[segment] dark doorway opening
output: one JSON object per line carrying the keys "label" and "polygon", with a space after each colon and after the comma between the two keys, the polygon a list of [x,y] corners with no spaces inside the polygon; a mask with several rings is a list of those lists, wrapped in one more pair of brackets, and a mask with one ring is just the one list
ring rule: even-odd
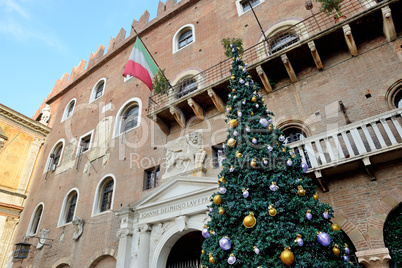
{"label": "dark doorway opening", "polygon": [[202,244],[204,239],[200,231],[194,231],[185,235],[178,240],[172,248],[169,255],[167,263],[167,268],[178,268],[176,267],[185,268],[198,268],[200,265],[200,257],[202,248]]}

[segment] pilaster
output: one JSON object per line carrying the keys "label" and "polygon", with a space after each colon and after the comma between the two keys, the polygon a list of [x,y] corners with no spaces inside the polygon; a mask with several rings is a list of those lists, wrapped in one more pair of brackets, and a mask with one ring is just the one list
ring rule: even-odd
{"label": "pilaster", "polygon": [[131,251],[133,236],[133,231],[134,213],[131,208],[124,208],[124,209],[117,211],[116,214],[121,220],[120,224],[120,228],[117,233],[117,237],[119,238],[119,245],[118,250],[116,267],[126,268],[130,268],[131,258]]}

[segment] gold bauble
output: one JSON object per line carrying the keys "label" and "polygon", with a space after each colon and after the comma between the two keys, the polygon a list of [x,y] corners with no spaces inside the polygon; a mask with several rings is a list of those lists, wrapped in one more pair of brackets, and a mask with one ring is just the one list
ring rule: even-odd
{"label": "gold bauble", "polygon": [[268,208],[269,214],[269,215],[273,217],[277,214],[277,210],[271,205],[270,204]]}
{"label": "gold bauble", "polygon": [[225,211],[222,207],[219,207],[219,214],[222,215],[226,212]]}
{"label": "gold bauble", "polygon": [[286,152],[286,147],[283,147],[282,150],[282,152]]}
{"label": "gold bauble", "polygon": [[211,253],[209,256],[209,262],[212,264],[216,263],[215,262],[215,260],[213,256],[212,255]]}
{"label": "gold bauble", "polygon": [[266,99],[262,98],[262,102],[265,102],[265,100]]}
{"label": "gold bauble", "polygon": [[252,117],[254,114],[253,110],[250,114]]}
{"label": "gold bauble", "polygon": [[341,229],[341,227],[336,223],[332,223],[331,226],[332,230],[335,231],[340,231]]}
{"label": "gold bauble", "polygon": [[255,168],[257,164],[255,159],[254,159],[250,162],[250,166],[254,168]]}
{"label": "gold bauble", "polygon": [[233,89],[232,88],[232,92],[235,92],[237,90]]}
{"label": "gold bauble", "polygon": [[254,217],[254,213],[252,212],[250,212],[248,216],[245,217],[243,221],[243,225],[247,228],[251,228],[255,226],[256,222],[256,218]]}
{"label": "gold bauble", "polygon": [[298,186],[298,191],[296,192],[300,195],[298,196],[304,196],[305,195],[305,191],[302,186]]}
{"label": "gold bauble", "polygon": [[332,249],[333,253],[337,256],[339,256],[340,252],[340,250],[337,244],[336,243]]}
{"label": "gold bauble", "polygon": [[256,102],[257,101],[257,97],[254,95],[252,98],[252,102]]}
{"label": "gold bauble", "polygon": [[234,147],[236,144],[236,140],[234,138],[230,138],[227,143],[229,145],[227,146]]}
{"label": "gold bauble", "polygon": [[221,196],[220,195],[216,195],[215,197],[214,195],[213,201],[216,205],[220,205],[222,202]]}
{"label": "gold bauble", "polygon": [[203,254],[206,252],[203,250],[200,252]]}
{"label": "gold bauble", "polygon": [[319,194],[318,196],[317,192],[313,195],[313,199],[318,200],[319,198]]}
{"label": "gold bauble", "polygon": [[237,119],[231,119],[229,122],[230,126],[233,128],[237,126],[238,124],[238,123]]}
{"label": "gold bauble", "polygon": [[280,257],[282,262],[285,264],[290,266],[294,261],[295,258],[293,253],[291,251],[289,246],[287,249],[286,247],[282,253],[281,253]]}
{"label": "gold bauble", "polygon": [[268,127],[268,130],[271,131],[273,130],[273,127],[271,123]]}
{"label": "gold bauble", "polygon": [[233,75],[231,75],[231,80],[234,80],[235,78],[235,76]]}
{"label": "gold bauble", "polygon": [[219,178],[218,183],[219,186],[219,182],[222,183],[226,183],[226,181],[224,177],[220,177],[222,178]]}
{"label": "gold bauble", "polygon": [[236,156],[238,158],[242,157],[242,153],[241,153],[237,151]]}

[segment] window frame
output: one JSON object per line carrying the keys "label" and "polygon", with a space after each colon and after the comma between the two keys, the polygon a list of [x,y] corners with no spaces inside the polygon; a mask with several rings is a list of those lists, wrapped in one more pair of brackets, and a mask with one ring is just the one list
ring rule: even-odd
{"label": "window frame", "polygon": [[[255,1],[257,0],[236,0],[236,5],[238,16],[240,16],[247,13],[247,12],[251,11],[251,8],[247,9],[249,10],[244,11],[244,6],[242,5],[246,2]],[[255,8],[260,5],[264,2],[266,1],[264,0],[259,0],[259,3],[255,5],[253,5],[253,8]]]}
{"label": "window frame", "polygon": [[[176,98],[179,99],[197,90],[198,88],[198,84],[197,79],[193,76],[185,76],[178,81],[177,84],[179,88],[178,92],[176,94]],[[184,86],[182,85],[186,82],[192,80],[194,80]],[[189,87],[189,89],[186,89],[184,92],[183,90],[183,86],[184,88]],[[195,87],[192,85],[195,84]]]}
{"label": "window frame", "polygon": [[[33,211],[26,233],[27,238],[28,237],[33,236],[37,234],[39,230],[40,223],[42,219],[44,211],[44,203],[42,202],[40,202],[35,208]],[[36,229],[34,233],[32,229],[34,226],[34,222],[36,221],[37,217],[38,209],[40,208],[42,209],[40,214]]]}
{"label": "window frame", "polygon": [[[161,173],[160,166],[158,165],[146,170],[144,170],[143,190],[144,191],[150,190],[155,188],[158,187],[161,179]],[[149,174],[151,174],[151,177],[154,173],[154,179],[153,186],[149,188],[148,187],[148,182]],[[155,175],[159,173],[159,176]]]}
{"label": "window frame", "polygon": [[[279,32],[272,36],[269,41],[269,51],[270,55],[280,52],[280,51],[297,43],[300,42],[300,38],[298,34],[292,31],[286,31],[284,32]],[[288,42],[283,42],[285,40]],[[273,50],[272,46],[273,47],[275,48]],[[278,41],[276,40],[281,39]],[[280,46],[277,45],[281,44],[280,45]],[[274,37],[276,38],[271,38]]]}
{"label": "window frame", "polygon": [[[173,49],[172,50],[173,54],[187,47],[188,47],[196,42],[195,28],[193,24],[187,24],[183,26],[175,33],[175,34],[173,38],[173,46],[172,44]],[[192,34],[192,41],[181,47],[179,45],[179,41],[181,36],[189,30],[191,30]]]}
{"label": "window frame", "polygon": [[[387,94],[386,96],[388,105],[390,109],[398,109],[402,108],[402,106],[398,108],[398,105],[402,100],[402,79],[401,79],[396,82],[388,89]],[[397,97],[401,97],[401,98],[398,103],[396,103]]]}
{"label": "window frame", "polygon": [[[57,227],[62,227],[72,223],[75,217],[77,210],[79,199],[79,192],[78,188],[74,187],[65,195],[60,213],[60,214]],[[67,222],[68,212],[69,214],[71,200],[73,193],[74,191],[76,195],[75,205],[73,215],[71,221]]]}
{"label": "window frame", "polygon": [[[105,95],[106,85],[106,78],[100,78],[95,84],[91,91],[91,94],[89,103],[91,103],[99,99],[103,96]],[[103,86],[102,93],[98,98],[97,96],[96,98],[98,89],[103,83]]]}
{"label": "window frame", "polygon": [[[56,170],[57,168],[61,163],[65,146],[65,140],[63,139],[61,139],[57,141],[52,148],[48,156],[43,173],[47,173],[47,172]],[[57,148],[59,148],[59,145],[61,144],[60,158],[56,166],[52,169],[50,169],[50,165],[53,165],[50,155],[54,153]]]}
{"label": "window frame", "polygon": [[[93,136],[94,130],[91,130],[83,135],[79,138],[77,146],[76,157],[85,153],[91,150],[93,144],[93,140],[94,134]],[[87,150],[82,152],[81,151],[81,142],[84,138],[88,137],[89,135],[89,145]]]}
{"label": "window frame", "polygon": [[[94,198],[93,206],[92,210],[91,217],[111,212],[113,208],[114,204],[114,199],[116,195],[116,177],[112,174],[107,174],[99,181],[96,190]],[[111,180],[113,181],[113,185],[112,196],[111,200],[110,209],[109,209],[105,211],[101,211],[102,201],[103,197],[103,193],[106,186]]]}
{"label": "window frame", "polygon": [[[62,122],[66,120],[71,117],[72,117],[73,113],[74,113],[75,107],[77,103],[76,98],[73,98],[73,99],[69,101],[64,110],[63,115],[61,121]],[[71,115],[69,112],[71,105],[72,107]]]}
{"label": "window frame", "polygon": [[[116,115],[114,128],[113,137],[114,138],[115,138],[125,133],[133,130],[137,128],[141,125],[141,121],[142,117],[141,118],[142,112],[142,102],[140,98],[135,97],[126,101],[120,108]],[[138,113],[137,126],[134,127],[126,131],[121,131],[121,122],[123,115],[127,109],[131,107],[134,103],[136,103],[138,107]]]}

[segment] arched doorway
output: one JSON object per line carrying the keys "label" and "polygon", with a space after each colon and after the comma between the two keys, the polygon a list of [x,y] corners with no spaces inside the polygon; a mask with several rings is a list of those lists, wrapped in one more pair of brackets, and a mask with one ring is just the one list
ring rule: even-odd
{"label": "arched doorway", "polygon": [[175,243],[170,252],[168,258],[166,268],[173,268],[177,267],[184,268],[198,268],[200,264],[200,257],[202,245],[204,239],[200,231],[195,231],[188,233],[183,236]]}
{"label": "arched doorway", "polygon": [[402,263],[402,242],[401,238],[402,234],[402,207],[401,202],[395,209],[390,212],[384,225],[384,242],[389,251],[391,256],[390,265],[391,268],[396,267],[401,267]]}

